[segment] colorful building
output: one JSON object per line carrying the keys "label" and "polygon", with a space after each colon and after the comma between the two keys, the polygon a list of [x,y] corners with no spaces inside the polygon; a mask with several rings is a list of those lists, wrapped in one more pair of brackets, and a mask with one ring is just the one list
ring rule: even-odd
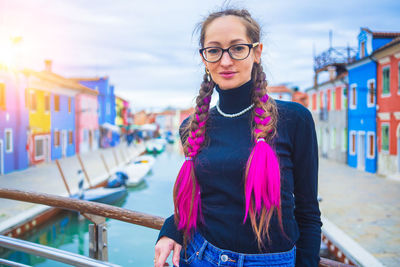
{"label": "colorful building", "polygon": [[46,60],[46,70],[39,72],[31,70],[26,70],[25,73],[29,78],[28,86],[29,120],[31,135],[31,163],[34,164],[44,161],[54,160],[64,157],[75,155],[76,148],[77,144],[76,139],[76,110],[75,105],[76,97],[81,94],[86,93],[96,94],[93,90],[78,83],[52,72],[51,67],[51,61]]}
{"label": "colorful building", "polygon": [[347,66],[349,79],[349,101],[348,120],[349,136],[348,165],[368,172],[375,173],[377,169],[376,136],[377,129],[376,122],[376,89],[377,67],[376,60],[373,56],[374,51],[392,41],[398,35],[397,33],[373,32],[367,28],[362,28],[358,37],[358,49],[357,60]]}
{"label": "colorful building", "polygon": [[105,77],[85,78],[72,78],[71,80],[78,82],[82,85],[93,89],[98,92],[98,121],[100,129],[100,143],[101,147],[105,147],[114,146],[119,143],[120,133],[115,126],[116,109],[115,106],[116,102],[115,101],[114,86],[109,83],[109,79],[106,75]]}
{"label": "colorful building", "polygon": [[86,90],[76,96],[75,101],[75,112],[76,116],[75,123],[76,149],[76,153],[83,153],[95,150],[99,148],[100,142],[100,132],[98,120],[98,92],[94,90],[90,89],[91,90]]}
{"label": "colorful building", "polygon": [[28,167],[27,138],[28,124],[28,110],[25,104],[25,98],[26,78],[22,73],[4,68],[0,67],[0,175],[9,173],[13,171],[24,169]]}
{"label": "colorful building", "polygon": [[377,136],[378,158],[378,173],[399,178],[400,178],[400,97],[400,32],[397,38],[376,50],[373,55],[377,61],[377,116]]}
{"label": "colorful building", "polygon": [[118,96],[115,96],[115,101],[116,101],[115,105],[116,111],[115,121],[115,125],[121,127],[119,128],[125,129],[128,127],[129,123],[129,102],[126,100]]}
{"label": "colorful building", "polygon": [[318,142],[319,154],[324,157],[340,162],[345,163],[347,162],[347,98],[346,94],[347,82],[347,73],[345,70],[343,65],[332,66],[328,67],[331,73],[328,80],[320,83],[306,90],[310,99],[308,107],[312,114],[315,124]]}

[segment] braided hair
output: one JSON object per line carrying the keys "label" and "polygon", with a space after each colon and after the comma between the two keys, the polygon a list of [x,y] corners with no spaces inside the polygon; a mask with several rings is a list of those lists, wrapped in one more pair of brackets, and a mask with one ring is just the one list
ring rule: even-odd
{"label": "braided hair", "polygon": [[[281,216],[280,197],[280,172],[278,159],[271,145],[272,140],[276,133],[276,127],[278,114],[275,101],[268,96],[266,76],[261,65],[255,62],[252,69],[251,77],[253,81],[252,98],[254,105],[252,113],[252,135],[254,146],[246,164],[244,183],[245,203],[244,224],[249,216],[260,250],[264,249],[264,240],[266,236],[270,242],[268,229],[272,215],[276,211],[281,230],[284,235]],[[193,159],[205,144],[206,122],[209,115],[209,106],[215,83],[205,72],[196,102],[195,112],[191,116],[185,130],[187,137],[183,147],[186,158],[184,163],[180,170],[174,186],[175,221],[179,230],[183,230],[185,245],[192,232],[196,230],[197,224],[202,221],[200,192],[200,188],[194,173]],[[200,47],[204,46],[206,27],[217,18],[230,15],[240,17],[246,28],[247,35],[253,43],[260,41],[260,26],[251,16],[247,10],[228,9],[218,12],[211,13],[199,26],[200,30]]]}

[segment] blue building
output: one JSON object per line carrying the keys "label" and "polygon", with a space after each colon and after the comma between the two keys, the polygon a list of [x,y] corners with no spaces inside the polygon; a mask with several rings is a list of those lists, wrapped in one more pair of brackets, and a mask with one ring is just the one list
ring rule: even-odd
{"label": "blue building", "polygon": [[29,121],[28,110],[25,101],[25,90],[27,82],[26,78],[22,73],[5,69],[0,67],[0,175],[27,168],[29,164],[27,148],[27,134],[29,127]]}
{"label": "blue building", "polygon": [[85,78],[73,78],[72,80],[78,81],[81,84],[95,90],[99,92],[98,98],[98,102],[99,108],[98,113],[100,132],[101,147],[115,146],[119,143],[120,135],[117,127],[112,127],[115,126],[116,111],[115,102],[114,86],[109,83],[109,79],[106,75],[105,77]]}
{"label": "blue building", "polygon": [[358,38],[358,51],[355,62],[347,65],[348,73],[348,82],[349,86],[348,91],[348,141],[348,165],[368,172],[375,173],[377,169],[376,132],[376,91],[377,69],[377,64],[375,59],[372,55],[375,50],[391,41],[395,37],[392,33],[373,32],[367,28],[361,28]]}

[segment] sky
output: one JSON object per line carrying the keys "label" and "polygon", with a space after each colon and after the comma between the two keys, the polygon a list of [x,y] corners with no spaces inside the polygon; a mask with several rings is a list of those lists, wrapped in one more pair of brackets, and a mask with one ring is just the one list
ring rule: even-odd
{"label": "sky", "polygon": [[[211,12],[227,6],[237,8],[246,8],[261,25],[263,32],[262,41],[264,45],[262,61],[270,85],[286,84],[290,87],[299,87],[301,91],[313,85],[313,53],[318,54],[329,48],[329,30],[333,32],[332,47],[357,46],[357,37],[361,27],[367,27],[374,31],[400,31],[400,0],[367,1],[363,0],[337,0],[333,1],[315,0],[258,0],[238,1],[204,0],[200,1],[188,0],[147,1],[129,0],[0,0],[0,59],[13,57],[16,66],[42,70],[45,58],[53,60],[53,72],[68,77],[89,77],[108,76],[115,89],[117,95],[130,101],[133,111],[158,109],[168,107],[188,108],[194,104],[194,99],[197,95],[204,70],[198,51],[198,34],[194,31],[198,23]],[[22,41],[16,44],[5,46],[11,37],[22,36]]]}

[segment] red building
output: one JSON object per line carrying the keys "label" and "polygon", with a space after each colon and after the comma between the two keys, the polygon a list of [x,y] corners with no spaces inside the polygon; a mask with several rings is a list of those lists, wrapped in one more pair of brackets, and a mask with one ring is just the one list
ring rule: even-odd
{"label": "red building", "polygon": [[400,36],[374,52],[374,56],[377,61],[377,136],[378,158],[378,173],[398,178],[400,179],[400,98]]}

